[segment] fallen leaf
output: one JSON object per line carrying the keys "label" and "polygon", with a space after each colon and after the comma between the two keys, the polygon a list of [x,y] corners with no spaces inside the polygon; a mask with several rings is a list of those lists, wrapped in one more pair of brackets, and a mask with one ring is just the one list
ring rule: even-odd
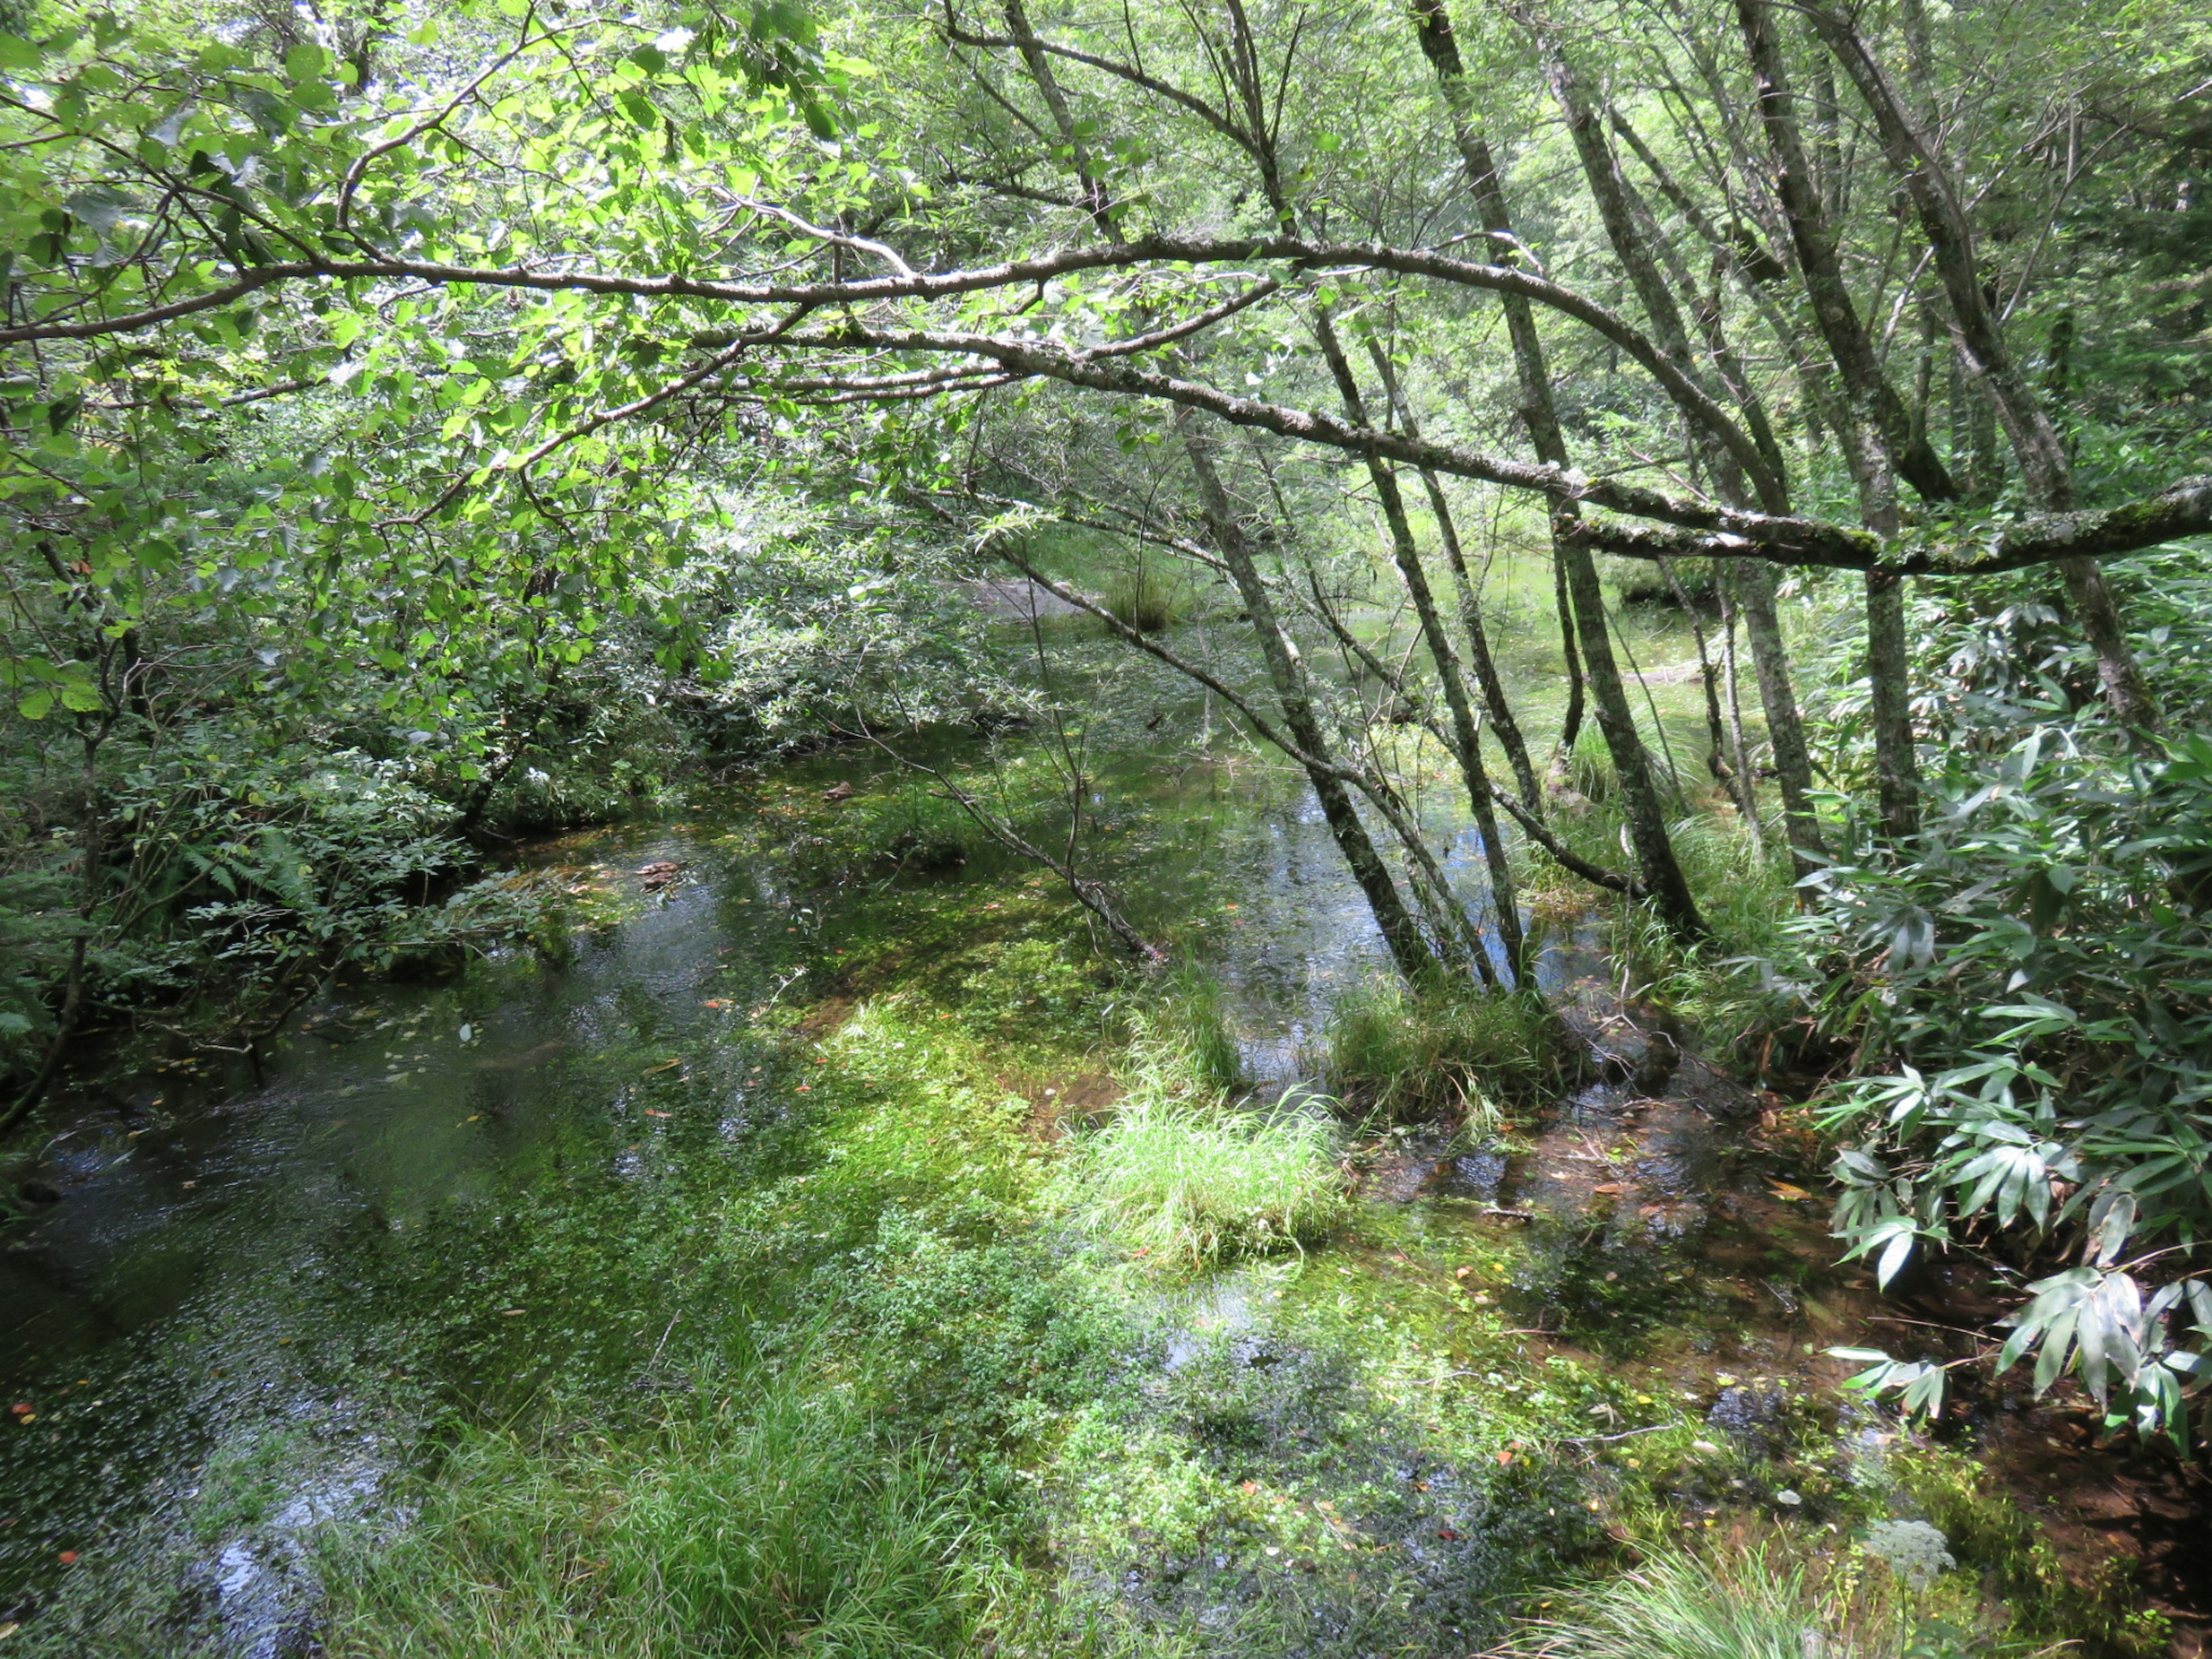
{"label": "fallen leaf", "polygon": [[796,1085],[796,1091],[803,1092],[811,1091],[811,1085],[803,1083]]}
{"label": "fallen leaf", "polygon": [[1500,1450],[1496,1455],[1496,1462],[1501,1466],[1508,1465],[1512,1462],[1514,1455],[1513,1452],[1510,1450]]}
{"label": "fallen leaf", "polygon": [[1610,1182],[1595,1186],[1592,1190],[1596,1194],[1613,1195],[1620,1194],[1626,1189],[1625,1182]]}
{"label": "fallen leaf", "polygon": [[1463,1266],[1455,1270],[1455,1278],[1464,1279],[1470,1275],[1475,1269],[1471,1266]]}
{"label": "fallen leaf", "polygon": [[650,1075],[672,1068],[682,1064],[682,1058],[678,1055],[661,1064],[646,1068],[643,1074]]}
{"label": "fallen leaf", "polygon": [[30,1402],[17,1402],[10,1407],[10,1411],[18,1416],[28,1414],[34,1411],[34,1407]]}
{"label": "fallen leaf", "polygon": [[645,1109],[645,1115],[656,1118],[668,1118],[673,1115],[668,1112],[652,1109]]}
{"label": "fallen leaf", "polygon": [[728,1000],[717,998],[706,1000],[701,1005],[706,1008],[718,1010],[727,1008],[731,1004]]}
{"label": "fallen leaf", "polygon": [[77,1552],[65,1550],[58,1553],[57,1559],[59,1564],[66,1566],[74,1565],[78,1559]]}
{"label": "fallen leaf", "polygon": [[1438,1539],[1447,1541],[1458,1541],[1462,1535],[1455,1529],[1449,1527],[1437,1528],[1436,1535]]}
{"label": "fallen leaf", "polygon": [[522,1308],[512,1308],[507,1310],[501,1310],[502,1316],[511,1317],[524,1315],[527,1310]]}
{"label": "fallen leaf", "polygon": [[1808,1199],[1813,1195],[1805,1189],[1790,1183],[1775,1181],[1770,1182],[1771,1191],[1775,1197],[1786,1202],[1799,1202]]}

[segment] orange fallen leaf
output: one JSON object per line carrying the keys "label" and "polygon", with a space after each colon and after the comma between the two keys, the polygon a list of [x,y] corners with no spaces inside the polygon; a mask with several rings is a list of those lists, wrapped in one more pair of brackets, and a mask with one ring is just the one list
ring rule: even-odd
{"label": "orange fallen leaf", "polygon": [[1514,1455],[1513,1452],[1510,1450],[1501,1450],[1496,1454],[1496,1461],[1501,1466],[1508,1465],[1512,1462]]}
{"label": "orange fallen leaf", "polygon": [[57,1559],[59,1564],[66,1566],[74,1565],[78,1559],[77,1552],[65,1550],[58,1553]]}
{"label": "orange fallen leaf", "polygon": [[1770,1182],[1771,1191],[1775,1197],[1784,1201],[1792,1202],[1805,1200],[1813,1195],[1805,1189],[1790,1183],[1775,1181]]}
{"label": "orange fallen leaf", "polygon": [[709,1009],[720,1010],[732,1006],[728,1000],[717,998],[702,1000],[702,1006]]}
{"label": "orange fallen leaf", "polygon": [[673,1115],[670,1112],[645,1108],[645,1115],[650,1117],[659,1118],[668,1118]]}
{"label": "orange fallen leaf", "polygon": [[1619,1182],[1613,1182],[1596,1185],[1593,1189],[1594,1194],[1611,1195],[1618,1194],[1626,1190],[1626,1183]]}
{"label": "orange fallen leaf", "polygon": [[797,1091],[809,1091],[811,1089],[811,1085],[802,1084],[796,1085]]}

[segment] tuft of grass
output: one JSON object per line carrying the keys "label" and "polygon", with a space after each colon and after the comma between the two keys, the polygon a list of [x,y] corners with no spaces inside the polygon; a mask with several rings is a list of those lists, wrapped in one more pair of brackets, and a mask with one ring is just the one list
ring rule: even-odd
{"label": "tuft of grass", "polygon": [[1158,1263],[1202,1267],[1243,1255],[1299,1247],[1323,1237],[1344,1218],[1347,1202],[1335,1126],[1317,1111],[1285,1103],[1268,1114],[1244,1114],[1162,1098],[1140,1097],[1079,1148],[1063,1176],[1070,1207],[1084,1220]]}
{"label": "tuft of grass", "polygon": [[1105,608],[1121,623],[1141,633],[1161,632],[1176,621],[1176,607],[1173,594],[1141,565],[1133,571],[1116,578],[1104,595]]}
{"label": "tuft of grass", "polygon": [[908,786],[884,799],[859,805],[844,823],[854,860],[907,870],[937,871],[959,866],[984,843],[984,836],[971,817],[957,802],[928,790]]}
{"label": "tuft of grass", "polygon": [[1964,1622],[1924,1614],[1881,1576],[1819,1565],[1768,1547],[1755,1546],[1723,1555],[1656,1553],[1641,1565],[1573,1596],[1566,1616],[1533,1621],[1505,1651],[1517,1659],[1956,1659],[2027,1650],[1990,1632],[1970,1613]]}
{"label": "tuft of grass", "polygon": [[963,1524],[956,1489],[919,1458],[878,1451],[857,1412],[787,1368],[740,1376],[735,1386],[706,1387],[655,1428],[625,1440],[469,1433],[416,1496],[411,1526],[381,1545],[333,1543],[324,1575],[334,1598],[327,1651],[336,1659],[395,1659],[465,1654],[491,1659],[606,1659],[644,1654],[758,1657],[793,1652],[877,1659],[970,1651],[972,1605],[957,1565]]}
{"label": "tuft of grass", "polygon": [[1226,1094],[1236,1091],[1244,1080],[1243,1057],[1231,1020],[1228,1000],[1218,980],[1188,962],[1180,964],[1170,977],[1162,1006],[1149,1033],[1154,1042],[1172,1048],[1176,1069],[1202,1087]]}
{"label": "tuft of grass", "polygon": [[1565,1046],[1555,1017],[1538,995],[1416,987],[1395,975],[1376,975],[1346,992],[1332,1011],[1323,1032],[1323,1066],[1328,1079],[1341,1098],[1364,1112],[1401,1121],[1453,1119],[1476,1131],[1494,1127],[1502,1109],[1536,1104],[1558,1089],[1565,1076]]}

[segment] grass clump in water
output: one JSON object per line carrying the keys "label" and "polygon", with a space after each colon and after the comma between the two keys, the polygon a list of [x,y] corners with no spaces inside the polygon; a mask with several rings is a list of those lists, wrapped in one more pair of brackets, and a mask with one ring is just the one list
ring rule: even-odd
{"label": "grass clump in water", "polygon": [[404,1534],[349,1559],[342,1544],[325,1571],[335,1598],[328,1650],[334,1659],[386,1659],[465,1654],[497,1659],[600,1659],[600,1656],[771,1656],[794,1651],[869,1658],[967,1652],[974,1607],[957,1560],[964,1528],[957,1491],[917,1456],[881,1452],[854,1409],[787,1369],[756,1371],[633,1438],[534,1442],[501,1432],[468,1435],[426,1486]]}
{"label": "grass clump in water", "polygon": [[1827,1569],[1763,1547],[1714,1557],[1668,1551],[1574,1597],[1568,1615],[1528,1625],[1508,1652],[1524,1659],[1966,1659],[1966,1656],[2026,1652],[2026,1647],[1992,1636],[1970,1607],[1947,1619],[1900,1594],[1887,1573],[1859,1571],[1860,1562]]}
{"label": "grass clump in water", "polygon": [[1317,1112],[1283,1104],[1268,1114],[1243,1114],[1164,1098],[1140,1097],[1076,1151],[1063,1176],[1071,1206],[1084,1219],[1153,1261],[1203,1267],[1236,1257],[1302,1246],[1325,1237],[1344,1217],[1347,1203],[1335,1127]]}
{"label": "grass clump in water", "polygon": [[1218,981],[1188,962],[1176,969],[1168,983],[1158,1013],[1152,1019],[1147,1035],[1154,1046],[1172,1049],[1172,1066],[1202,1087],[1227,1094],[1244,1082],[1243,1057],[1231,1020],[1227,999]]}
{"label": "grass clump in water", "polygon": [[1117,577],[1109,587],[1104,597],[1106,609],[1121,623],[1140,633],[1157,633],[1168,629],[1176,620],[1175,596],[1148,570],[1140,565],[1134,570]]}
{"label": "grass clump in water", "polygon": [[1556,1018],[1538,996],[1412,986],[1400,977],[1378,975],[1349,989],[1333,1009],[1323,1034],[1323,1069],[1341,1098],[1366,1113],[1397,1121],[1455,1120],[1479,1131],[1494,1126],[1501,1109],[1535,1104],[1559,1087],[1565,1070],[1565,1048]]}

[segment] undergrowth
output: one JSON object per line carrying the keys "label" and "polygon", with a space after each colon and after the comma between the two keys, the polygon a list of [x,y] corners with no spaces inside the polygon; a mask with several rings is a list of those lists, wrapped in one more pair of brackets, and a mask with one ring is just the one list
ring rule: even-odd
{"label": "undergrowth", "polygon": [[1320,1240],[1344,1218],[1347,1203],[1335,1127],[1316,1110],[1285,1103],[1269,1113],[1251,1113],[1155,1097],[1127,1103],[1111,1123],[1083,1143],[1071,1157],[1066,1176],[1069,1206],[1080,1218],[1133,1251],[1163,1265],[1204,1267],[1243,1255],[1300,1247]]}
{"label": "undergrowth", "polygon": [[410,1656],[514,1656],[516,1659],[588,1659],[644,1654],[766,1659],[793,1651],[872,1659],[968,1651],[975,1606],[956,1566],[965,1523],[959,1487],[921,1451],[886,1452],[842,1397],[805,1379],[804,1359],[773,1370],[754,1362],[699,1383],[655,1426],[609,1438],[551,1423],[534,1431],[466,1433],[415,1494],[412,1525],[386,1545],[331,1560],[332,1659],[410,1659]]}
{"label": "undergrowth", "polygon": [[1540,997],[1444,988],[1413,988],[1399,977],[1377,975],[1347,988],[1331,1011],[1322,1037],[1323,1073],[1343,1101],[1362,1113],[1395,1121],[1451,1120],[1477,1130],[1494,1127],[1502,1113],[1534,1107],[1554,1095],[1567,1070],[1566,1048],[1556,1018]]}

